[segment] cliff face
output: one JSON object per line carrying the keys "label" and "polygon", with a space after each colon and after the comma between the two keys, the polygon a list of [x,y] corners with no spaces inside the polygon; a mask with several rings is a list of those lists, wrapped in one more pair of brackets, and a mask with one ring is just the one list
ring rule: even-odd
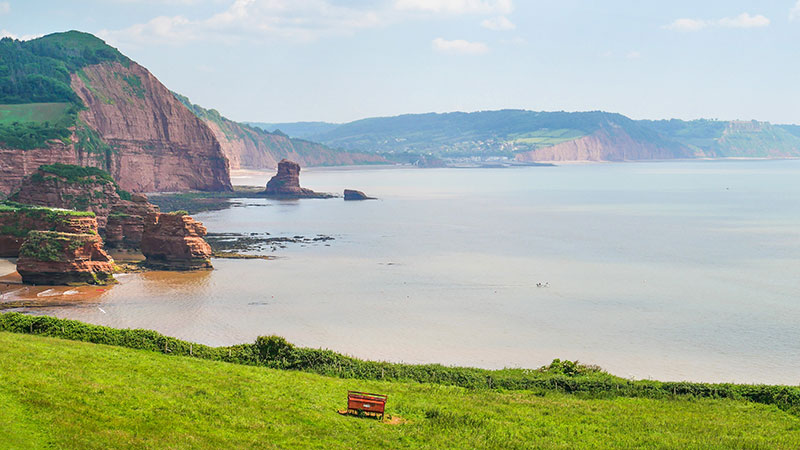
{"label": "cliff face", "polygon": [[689,158],[695,157],[694,152],[688,148],[674,143],[660,142],[635,138],[620,128],[609,126],[601,129],[587,136],[550,146],[516,154],[515,159],[528,162],[541,161],[618,161],[660,159]]}
{"label": "cliff face", "polygon": [[204,108],[191,102],[187,97],[174,93],[175,97],[198,117],[204,121],[219,141],[232,169],[253,169],[276,168],[279,161],[286,158],[306,166],[326,166],[389,163],[385,158],[374,154],[336,150],[321,144],[301,139],[291,138],[281,133],[271,133],[256,127],[230,120],[223,116],[216,110]]}
{"label": "cliff face", "polygon": [[104,162],[107,169],[124,189],[136,192],[150,191],[211,190],[230,190],[229,167],[218,141],[208,127],[174,97],[171,92],[144,68],[133,62],[126,67],[117,62],[88,66],[71,76],[72,88],[90,109],[80,112],[80,119],[97,132],[110,148],[83,148],[82,159],[90,164]]}

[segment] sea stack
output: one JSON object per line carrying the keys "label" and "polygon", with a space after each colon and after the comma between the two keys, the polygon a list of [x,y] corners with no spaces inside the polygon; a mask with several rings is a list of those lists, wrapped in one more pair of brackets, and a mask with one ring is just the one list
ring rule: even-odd
{"label": "sea stack", "polygon": [[266,196],[278,198],[327,198],[332,197],[330,194],[318,193],[310,189],[300,187],[299,181],[300,165],[292,161],[283,158],[278,164],[277,174],[270,179],[266,186],[266,190],[263,192]]}
{"label": "sea stack", "polygon": [[98,234],[98,227],[94,212],[80,212],[34,206],[13,204],[0,204],[0,257],[17,257],[22,245],[30,231],[53,231],[82,234]]}
{"label": "sea stack", "polygon": [[155,214],[148,219],[145,224],[141,242],[141,251],[146,258],[146,265],[155,269],[168,270],[187,270],[212,269],[211,261],[212,249],[203,237],[207,232],[205,227],[199,222],[182,212]]}
{"label": "sea stack", "polygon": [[101,238],[96,234],[79,234],[50,231],[31,231],[20,249],[17,270],[25,284],[48,285],[95,284],[102,285],[114,283],[113,273],[115,268],[113,259],[103,250]]}
{"label": "sea stack", "polygon": [[349,201],[354,200],[352,201],[359,200],[370,200],[376,198],[367,196],[364,192],[356,190],[346,189],[344,191],[344,200]]}

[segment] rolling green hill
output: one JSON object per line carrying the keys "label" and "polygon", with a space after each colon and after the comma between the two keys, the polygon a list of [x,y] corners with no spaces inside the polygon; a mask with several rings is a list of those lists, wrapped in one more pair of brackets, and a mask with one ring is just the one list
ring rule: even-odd
{"label": "rolling green hill", "polygon": [[598,111],[588,112],[539,112],[520,110],[493,111],[416,114],[365,119],[339,125],[321,122],[257,124],[264,127],[278,128],[285,132],[334,146],[353,150],[395,154],[406,152],[424,153],[446,158],[506,156],[524,160],[551,159],[651,159],[705,157],[800,157],[800,125],[772,125],[766,122],[746,121],[678,120],[636,121],[619,114]]}
{"label": "rolling green hill", "polygon": [[223,151],[230,162],[233,169],[252,169],[275,168],[281,159],[286,158],[305,166],[322,166],[387,163],[382,157],[376,155],[337,149],[304,139],[292,138],[279,131],[270,132],[260,128],[228,119],[214,109],[207,109],[192,103],[187,97],[173,92],[174,96],[212,129],[222,146]]}
{"label": "rolling green hill", "polygon": [[[591,448],[648,449],[696,448],[711,449],[795,449],[800,439],[800,418],[777,407],[729,399],[684,397],[652,398],[596,397],[552,391],[470,389],[426,383],[375,381],[336,378],[301,372],[240,365],[53,338],[0,332],[0,405],[0,434],[4,448],[315,448],[536,448],[571,449]],[[338,415],[336,411],[344,407],[347,390],[361,390],[388,394],[387,421]]]}

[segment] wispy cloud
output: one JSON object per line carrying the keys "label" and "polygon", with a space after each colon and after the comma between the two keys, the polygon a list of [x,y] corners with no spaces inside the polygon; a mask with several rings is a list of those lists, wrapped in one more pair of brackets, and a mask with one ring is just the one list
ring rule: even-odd
{"label": "wispy cloud", "polygon": [[797,1],[797,2],[791,10],[789,15],[789,19],[792,21],[796,20],[800,20],[800,0]]}
{"label": "wispy cloud", "polygon": [[748,13],[743,13],[733,17],[726,17],[719,19],[704,19],[682,18],[678,19],[663,27],[671,30],[689,32],[710,28],[756,28],[765,27],[770,25],[770,19],[760,14],[752,15]]}
{"label": "wispy cloud", "polygon": [[498,31],[508,31],[516,29],[516,25],[504,16],[495,17],[486,19],[481,22],[481,26],[488,29]]}
{"label": "wispy cloud", "polygon": [[513,4],[512,0],[395,0],[394,7],[399,10],[406,11],[419,11],[439,13],[464,14],[472,13],[493,14],[505,14],[510,13],[513,9]]}
{"label": "wispy cloud", "polygon": [[641,52],[634,50],[627,52],[626,57],[628,59],[640,59],[642,56]]}
{"label": "wispy cloud", "polygon": [[97,34],[111,42],[146,43],[167,43],[180,44],[197,40],[212,40],[226,42],[234,42],[242,40],[258,40],[272,37],[283,38],[295,41],[308,41],[331,35],[351,34],[357,30],[384,25],[390,20],[377,10],[368,10],[339,6],[328,0],[237,0],[226,9],[205,19],[192,20],[182,16],[158,16],[145,23],[139,24],[120,30],[103,30]]}
{"label": "wispy cloud", "polygon": [[11,6],[9,2],[7,2],[3,1],[5,2],[0,2],[0,14],[6,14],[10,12],[11,10]]}
{"label": "wispy cloud", "polygon": [[437,38],[432,41],[432,46],[434,50],[445,53],[464,54],[482,54],[488,52],[488,47],[485,43],[477,42],[471,42],[464,40],[456,39],[458,40],[446,40],[442,38]]}

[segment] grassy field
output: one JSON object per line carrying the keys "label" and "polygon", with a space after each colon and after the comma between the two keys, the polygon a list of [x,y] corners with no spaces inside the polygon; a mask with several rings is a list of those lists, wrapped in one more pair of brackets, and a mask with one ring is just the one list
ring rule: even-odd
{"label": "grassy field", "polygon": [[[1,448],[284,448],[288,447],[353,448],[372,446],[382,448],[434,447],[439,448],[719,448],[796,448],[800,442],[800,419],[773,406],[723,399],[647,399],[637,398],[589,399],[559,393],[502,392],[413,383],[349,380],[293,371],[284,371],[164,355],[145,351],[5,332],[0,333],[0,437]],[[335,411],[343,406],[348,388],[388,393],[388,411],[393,423],[339,416]]]}
{"label": "grassy field", "polygon": [[24,122],[40,123],[49,122],[54,124],[64,119],[71,105],[70,103],[30,103],[26,104],[4,104],[0,105],[0,125],[9,125],[15,122],[26,123]]}
{"label": "grassy field", "polygon": [[516,143],[532,145],[543,147],[555,145],[580,138],[587,134],[579,130],[569,129],[556,129],[554,130],[546,129],[531,132],[518,134],[509,136],[509,139]]}

